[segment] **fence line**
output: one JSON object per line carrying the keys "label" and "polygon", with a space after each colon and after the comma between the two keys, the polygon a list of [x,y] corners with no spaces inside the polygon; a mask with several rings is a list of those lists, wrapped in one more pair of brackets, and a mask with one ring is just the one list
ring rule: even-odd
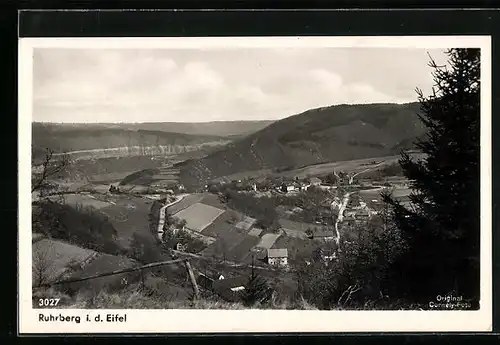
{"label": "fence line", "polygon": [[107,276],[110,276],[118,274],[132,272],[150,268],[165,265],[189,261],[183,258],[183,259],[170,260],[166,261],[157,262],[144,265],[137,267],[128,268],[119,270],[115,270],[110,272],[102,273],[82,278],[69,279],[50,283],[42,284],[33,288],[37,288],[48,287],[68,283],[72,283],[89,280],[95,279]]}

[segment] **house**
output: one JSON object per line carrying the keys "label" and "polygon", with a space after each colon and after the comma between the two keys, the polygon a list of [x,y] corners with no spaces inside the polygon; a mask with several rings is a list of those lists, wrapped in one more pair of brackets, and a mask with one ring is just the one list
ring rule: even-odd
{"label": "house", "polygon": [[371,215],[368,209],[364,208],[364,209],[357,210],[355,214],[355,218],[359,220],[365,220],[370,218],[371,216]]}
{"label": "house", "polygon": [[310,180],[310,185],[317,186],[321,185],[322,181],[318,178],[316,177],[312,177]]}
{"label": "house", "polygon": [[183,252],[187,250],[187,245],[183,244],[179,242],[178,242],[175,247],[176,250],[179,251],[183,251]]}
{"label": "house", "polygon": [[287,266],[288,264],[288,252],[286,248],[282,249],[269,249],[267,250],[267,254],[268,264],[274,266]]}
{"label": "house", "polygon": [[248,277],[239,276],[223,279],[218,279],[213,281],[212,286],[212,290],[218,295],[225,300],[229,302],[236,302],[240,300],[240,296],[241,292],[245,290],[245,286],[247,285],[248,281]]}

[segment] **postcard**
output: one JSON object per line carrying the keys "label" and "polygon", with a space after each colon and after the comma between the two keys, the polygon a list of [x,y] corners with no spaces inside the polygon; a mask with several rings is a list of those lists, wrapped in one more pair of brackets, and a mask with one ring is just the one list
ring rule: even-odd
{"label": "postcard", "polygon": [[57,38],[20,38],[19,43],[19,333],[85,333],[352,332],[487,331],[492,328],[491,177],[491,44],[489,36],[431,36],[303,37]]}

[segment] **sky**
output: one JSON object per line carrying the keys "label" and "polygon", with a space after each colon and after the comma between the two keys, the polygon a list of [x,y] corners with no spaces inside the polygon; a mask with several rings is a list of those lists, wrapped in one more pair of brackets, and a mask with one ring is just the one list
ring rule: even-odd
{"label": "sky", "polygon": [[338,104],[384,103],[404,103],[416,101],[415,87],[429,94],[433,84],[428,54],[440,64],[447,60],[442,49],[372,48],[298,48],[138,49],[91,49],[35,48],[33,58],[33,121],[42,122],[197,122],[247,120],[275,120],[294,115],[309,109]]}

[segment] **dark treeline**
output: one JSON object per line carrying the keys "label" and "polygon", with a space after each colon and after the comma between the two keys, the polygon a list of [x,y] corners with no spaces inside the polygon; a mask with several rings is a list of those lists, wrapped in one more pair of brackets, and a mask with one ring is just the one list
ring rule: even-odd
{"label": "dark treeline", "polygon": [[[419,90],[420,112],[418,116],[430,133],[416,143],[416,148],[427,155],[424,160],[413,161],[406,152],[402,152],[399,164],[403,174],[412,182],[411,207],[405,207],[388,194],[383,194],[384,206],[377,222],[361,225],[343,232],[337,259],[329,262],[314,262],[297,268],[300,291],[303,296],[320,308],[432,309],[432,302],[437,303],[437,296],[449,296],[460,301],[457,309],[477,309],[479,305],[479,242],[480,238],[479,219],[479,139],[480,51],[476,49],[452,49],[447,52],[452,68],[439,67],[431,60],[436,92],[426,98]],[[400,169],[388,168],[395,171]]]}
{"label": "dark treeline", "polygon": [[117,231],[106,216],[93,208],[89,206],[76,205],[76,207],[47,200],[45,200],[33,206],[33,232],[42,233],[52,238],[64,240],[76,245],[86,248],[115,255],[123,254],[124,249],[120,247],[116,240]]}

